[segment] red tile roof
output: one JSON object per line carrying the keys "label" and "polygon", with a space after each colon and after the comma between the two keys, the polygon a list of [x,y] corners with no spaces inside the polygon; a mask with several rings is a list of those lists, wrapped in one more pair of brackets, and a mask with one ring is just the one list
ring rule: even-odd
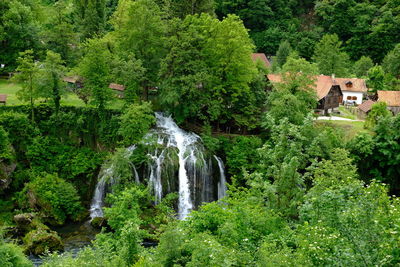
{"label": "red tile roof", "polygon": [[342,91],[361,92],[366,93],[368,90],[366,83],[364,79],[354,78],[335,78],[336,83],[340,85]]}
{"label": "red tile roof", "polygon": [[362,104],[358,106],[358,110],[359,109],[364,112],[366,113],[370,111],[372,107],[373,104],[375,104],[375,102],[371,100],[368,100],[362,103]]}
{"label": "red tile roof", "polygon": [[383,102],[384,102],[388,105],[387,106],[395,107],[393,106],[400,106],[400,91],[378,91],[378,101]]}
{"label": "red tile roof", "polygon": [[125,87],[124,85],[114,83],[110,83],[109,86],[109,88],[119,91],[124,91]]}
{"label": "red tile roof", "polygon": [[269,61],[264,53],[253,53],[252,55],[252,59],[255,63],[257,60],[261,60],[264,64],[264,66],[268,68],[268,67],[272,66],[271,65]]}
{"label": "red tile roof", "polygon": [[0,94],[0,101],[1,103],[5,103],[7,99],[7,95],[5,94]]}

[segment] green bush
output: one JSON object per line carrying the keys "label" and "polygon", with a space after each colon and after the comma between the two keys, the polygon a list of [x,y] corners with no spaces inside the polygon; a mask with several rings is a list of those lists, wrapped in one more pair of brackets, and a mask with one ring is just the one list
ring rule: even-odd
{"label": "green bush", "polygon": [[49,218],[51,223],[56,224],[63,224],[66,219],[78,220],[84,210],[81,204],[80,199],[76,190],[71,184],[54,174],[41,173],[43,174],[38,175],[30,182],[26,184],[24,188],[19,194],[19,203],[22,208],[30,208],[39,211],[45,216]]}
{"label": "green bush", "polygon": [[32,267],[33,265],[26,257],[23,252],[21,248],[16,245],[8,243],[6,243],[2,240],[1,239],[0,248],[0,262],[2,267]]}
{"label": "green bush", "polygon": [[256,150],[261,147],[263,141],[259,138],[254,136],[240,136],[235,138],[232,143],[228,144],[226,151],[226,164],[227,170],[230,175],[235,176],[240,184],[243,177],[243,170],[251,172],[255,170],[259,161],[259,157]]}
{"label": "green bush", "polygon": [[142,138],[155,123],[155,118],[153,112],[151,108],[151,104],[145,101],[142,105],[138,105],[134,104],[129,106],[124,112],[121,117],[121,121],[120,128],[118,133],[122,136],[124,145],[131,145],[136,143],[142,139]]}

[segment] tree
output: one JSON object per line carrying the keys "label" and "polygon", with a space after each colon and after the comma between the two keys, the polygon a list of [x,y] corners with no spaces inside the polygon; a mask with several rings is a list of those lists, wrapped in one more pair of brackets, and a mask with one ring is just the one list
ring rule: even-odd
{"label": "tree", "polygon": [[257,69],[250,57],[253,47],[247,32],[240,20],[235,16],[229,16],[222,21],[217,20],[206,14],[191,16],[187,16],[183,22],[177,21],[174,30],[175,34],[169,38],[168,45],[169,52],[164,60],[160,71],[161,89],[161,98],[165,107],[174,114],[179,123],[188,118],[192,118],[197,120],[222,124],[238,125],[242,127],[247,127],[252,123],[248,121],[253,115],[254,106],[248,105],[255,97],[254,92],[250,91],[250,86],[253,81],[259,78]]}
{"label": "tree", "polygon": [[109,83],[110,67],[111,55],[104,41],[100,39],[89,39],[85,44],[86,53],[81,60],[78,66],[78,71],[80,75],[84,78],[84,84],[85,90],[89,90],[91,97],[91,102],[102,112],[105,108],[106,104],[110,101],[111,95],[111,89],[108,88]]}
{"label": "tree", "polygon": [[121,117],[121,125],[118,133],[122,136],[124,145],[130,145],[138,143],[142,138],[149,130],[155,123],[155,118],[153,112],[151,108],[151,103],[145,102],[140,105],[135,104],[128,106]]}
{"label": "tree", "polygon": [[170,8],[174,17],[184,18],[188,15],[192,15],[204,13],[207,13],[211,15],[214,15],[214,11],[215,5],[214,0],[170,0]]}
{"label": "tree", "polygon": [[369,88],[369,92],[375,94],[378,92],[376,91],[385,90],[385,82],[384,84],[385,75],[384,71],[382,67],[378,65],[377,65],[373,67],[368,71],[368,73],[367,84]]}
{"label": "tree", "polygon": [[374,66],[372,59],[369,57],[362,56],[358,61],[354,63],[353,71],[357,78],[358,77],[365,77],[368,75],[368,71]]}
{"label": "tree", "polygon": [[38,21],[36,19],[36,15],[33,11],[31,6],[29,6],[29,1],[8,0],[0,2],[0,64],[5,64],[5,68],[0,70],[1,71],[13,72],[16,67],[17,59],[19,56],[19,52],[31,49],[32,50],[38,51],[40,46],[38,33],[39,29]]}
{"label": "tree", "polygon": [[296,54],[292,54],[288,59],[281,72],[281,77],[282,81],[274,84],[274,88],[268,97],[267,106],[270,115],[276,120],[287,118],[290,123],[298,124],[302,124],[304,120],[308,115],[316,106],[317,102],[317,98],[314,87],[315,87],[315,78],[318,72],[316,65],[308,62],[304,59],[296,57]]}
{"label": "tree", "polygon": [[71,5],[69,5],[67,1],[59,1],[54,4],[54,10],[49,11],[53,11],[50,15],[50,22],[47,29],[41,33],[42,37],[46,42],[46,46],[48,49],[60,54],[62,59],[66,62],[69,63],[75,62],[75,59],[73,55],[76,49],[78,41],[78,35],[75,31],[74,26],[71,20],[73,10]]}
{"label": "tree", "polygon": [[38,90],[41,96],[46,98],[50,97],[53,101],[55,108],[57,114],[59,112],[61,96],[64,92],[65,84],[62,80],[64,76],[65,70],[64,66],[62,65],[64,62],[61,58],[60,54],[55,53],[51,51],[47,51],[46,58],[42,65],[42,67],[40,70],[38,82]]}
{"label": "tree", "polygon": [[368,128],[373,129],[376,125],[380,118],[381,119],[383,117],[387,117],[391,115],[390,111],[387,108],[387,104],[384,102],[378,102],[374,104],[373,104],[371,109],[370,112],[369,112],[365,122],[365,127]]}
{"label": "tree", "polygon": [[383,61],[382,66],[385,72],[388,73],[389,73],[395,77],[395,78],[400,79],[400,44],[397,44],[395,48],[386,55]]}
{"label": "tree", "polygon": [[136,102],[140,99],[140,92],[141,94],[140,86],[146,71],[143,67],[141,60],[137,60],[132,56],[128,56],[123,59],[117,56],[115,56],[112,62],[112,68],[111,73],[112,77],[112,81],[121,84],[125,86],[124,95],[124,100],[128,105],[132,104]]}
{"label": "tree", "polygon": [[147,101],[148,95],[148,90],[153,86],[157,86],[157,79],[161,60],[164,56],[164,49],[165,23],[162,18],[162,13],[158,5],[152,0],[145,0],[131,1],[125,0],[119,2],[114,18],[112,22],[115,29],[114,36],[119,55],[125,60],[133,56],[135,59],[140,60],[145,71],[141,85]]}
{"label": "tree", "polygon": [[325,75],[330,75],[334,74],[338,77],[345,77],[348,72],[347,67],[349,63],[349,58],[347,54],[343,52],[341,46],[342,42],[341,42],[336,34],[331,35],[327,34],[328,35],[324,35],[320,42],[316,45],[314,53],[313,59],[318,66],[320,72]]}
{"label": "tree", "polygon": [[283,42],[282,41],[277,52],[276,51],[276,55],[274,65],[276,64],[276,67],[280,69],[286,62],[286,61],[292,50],[289,42],[287,40]]}
{"label": "tree", "polygon": [[76,20],[83,38],[85,39],[98,36],[102,34],[104,30],[105,26],[106,18],[106,0],[74,0]]}
{"label": "tree", "polygon": [[30,101],[31,115],[31,120],[34,121],[34,101],[38,98],[39,94],[38,93],[37,78],[39,71],[37,64],[35,63],[32,50],[26,50],[25,52],[21,52],[19,58],[17,59],[18,65],[17,69],[18,73],[14,76],[14,80],[20,82],[22,87],[17,93],[17,97],[22,101],[26,102]]}

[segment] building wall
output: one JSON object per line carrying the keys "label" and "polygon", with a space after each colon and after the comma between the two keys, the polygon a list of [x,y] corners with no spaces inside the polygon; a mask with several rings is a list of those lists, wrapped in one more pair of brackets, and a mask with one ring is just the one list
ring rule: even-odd
{"label": "building wall", "polygon": [[394,106],[389,106],[388,109],[395,115],[399,114],[400,112],[400,107]]}
{"label": "building wall", "polygon": [[362,103],[363,97],[363,93],[361,92],[344,91],[343,92],[342,90],[343,96],[343,101],[346,101],[348,96],[353,97],[357,97],[357,100],[355,100],[357,105],[363,104]]}

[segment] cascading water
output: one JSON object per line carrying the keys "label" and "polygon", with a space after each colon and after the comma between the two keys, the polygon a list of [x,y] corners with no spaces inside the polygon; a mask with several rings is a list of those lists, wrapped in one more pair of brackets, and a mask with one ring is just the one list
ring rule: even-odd
{"label": "cascading water", "polygon": [[219,168],[220,174],[220,179],[218,183],[218,199],[220,199],[226,196],[227,187],[226,184],[225,168],[222,160],[218,157],[214,155],[214,158],[217,160]]}
{"label": "cascading water", "polygon": [[[145,146],[148,152],[144,155],[148,160],[135,164],[131,163],[132,180],[138,183],[144,183],[148,185],[154,194],[155,203],[158,204],[165,195],[172,192],[179,192],[178,207],[178,215],[179,219],[184,219],[189,214],[191,210],[199,206],[204,202],[210,202],[218,199],[224,196],[226,191],[224,167],[222,160],[216,156],[210,157],[202,144],[201,138],[197,135],[180,129],[171,117],[167,117],[160,113],[156,113],[156,127],[149,132],[138,146]],[[119,175],[114,164],[109,164],[109,167],[102,172],[96,188],[91,208],[91,218],[103,216],[102,208],[105,193],[109,184],[118,182]],[[137,153],[134,147],[129,148],[125,156],[129,158],[133,153]],[[219,174],[213,172],[213,162],[218,166]]]}
{"label": "cascading water", "polygon": [[[102,208],[104,205],[104,200],[107,188],[108,187],[112,187],[117,181],[120,175],[117,173],[115,173],[115,169],[116,169],[114,164],[111,164],[102,169],[99,176],[99,180],[96,186],[94,195],[91,204],[90,211],[90,215],[91,219],[98,217],[102,217],[104,216]],[[135,150],[136,146],[132,145],[134,146],[127,148],[123,156],[127,159],[131,156],[132,152]]]}

